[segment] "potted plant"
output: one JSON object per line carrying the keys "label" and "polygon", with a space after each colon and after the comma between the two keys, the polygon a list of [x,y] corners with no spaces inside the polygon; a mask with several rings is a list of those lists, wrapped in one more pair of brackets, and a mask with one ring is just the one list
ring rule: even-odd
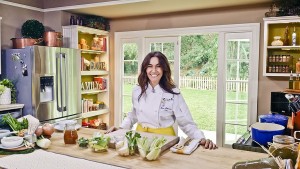
{"label": "potted plant", "polygon": [[4,79],[0,81],[0,104],[7,104],[16,103],[16,90],[13,83],[8,79]]}
{"label": "potted plant", "polygon": [[45,31],[44,25],[40,22],[36,20],[32,19],[33,20],[28,20],[24,23],[23,24],[21,30],[22,36],[25,38],[31,38],[36,39],[43,38],[43,35]]}

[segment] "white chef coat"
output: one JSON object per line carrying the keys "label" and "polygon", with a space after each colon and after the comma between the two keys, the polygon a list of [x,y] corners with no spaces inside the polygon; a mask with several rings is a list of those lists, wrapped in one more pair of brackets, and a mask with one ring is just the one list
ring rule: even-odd
{"label": "white chef coat", "polygon": [[[138,100],[141,90],[140,86],[133,87],[132,96],[132,102],[133,106],[132,111],[128,113],[127,117],[123,121],[121,127],[125,129],[131,129],[136,122],[140,123],[143,127],[158,128],[163,128],[172,126],[176,120],[181,130],[191,138],[198,139],[205,138],[203,132],[197,128],[197,126],[193,120],[191,114],[185,101],[182,95],[178,94],[179,95],[169,93],[165,91],[158,85],[153,89],[149,83],[145,94]],[[175,88],[174,87],[173,92],[179,93],[179,89]]]}

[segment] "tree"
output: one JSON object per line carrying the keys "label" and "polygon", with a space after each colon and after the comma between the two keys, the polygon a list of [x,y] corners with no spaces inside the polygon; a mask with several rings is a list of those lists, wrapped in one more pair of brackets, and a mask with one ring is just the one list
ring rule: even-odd
{"label": "tree", "polygon": [[182,36],[181,39],[181,61],[180,59],[181,65],[181,74],[185,76],[188,75],[205,75],[216,76],[217,74],[217,59],[218,35],[216,34],[208,34],[204,35],[196,35]]}

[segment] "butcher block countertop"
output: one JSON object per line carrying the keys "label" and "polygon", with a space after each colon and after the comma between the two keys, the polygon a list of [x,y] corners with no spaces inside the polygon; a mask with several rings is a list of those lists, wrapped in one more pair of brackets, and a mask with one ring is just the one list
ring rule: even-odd
{"label": "butcher block countertop", "polygon": [[[145,161],[140,157],[138,155],[126,157],[120,157],[114,149],[109,149],[108,152],[102,153],[97,153],[93,152],[90,148],[86,149],[79,148],[78,145],[65,145],[63,139],[63,132],[55,132],[50,139],[52,143],[50,147],[47,151],[56,153],[63,154],[70,156],[104,163],[123,167],[135,169],[154,168],[164,169],[177,168],[183,169],[181,168],[191,169],[195,168],[212,169],[231,169],[234,163],[241,161],[254,160],[267,157],[267,154],[238,150],[227,148],[219,148],[215,150],[207,150],[200,147],[194,152],[190,155],[185,155],[177,154],[173,153],[168,150],[164,152],[162,156],[156,161]],[[78,135],[80,139],[80,137],[91,138],[94,132],[100,131],[93,129],[82,128],[78,130]]]}

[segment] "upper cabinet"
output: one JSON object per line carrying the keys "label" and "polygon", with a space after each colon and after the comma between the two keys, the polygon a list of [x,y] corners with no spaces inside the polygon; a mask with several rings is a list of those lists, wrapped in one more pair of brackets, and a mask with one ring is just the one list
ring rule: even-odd
{"label": "upper cabinet", "polygon": [[109,33],[106,31],[75,25],[69,26],[63,26],[63,37],[64,47],[75,48],[81,50],[81,68],[81,86],[82,106],[82,110],[83,126],[84,126],[90,123],[96,123],[103,122],[102,124],[106,123],[107,126],[109,122],[109,60],[108,37]]}
{"label": "upper cabinet", "polygon": [[263,64],[263,76],[289,76],[292,70],[294,76],[300,72],[296,72],[296,64],[300,56],[300,17],[294,16],[288,16],[286,17],[276,17],[264,18],[264,49],[263,47],[264,52],[263,57],[264,57]]}

